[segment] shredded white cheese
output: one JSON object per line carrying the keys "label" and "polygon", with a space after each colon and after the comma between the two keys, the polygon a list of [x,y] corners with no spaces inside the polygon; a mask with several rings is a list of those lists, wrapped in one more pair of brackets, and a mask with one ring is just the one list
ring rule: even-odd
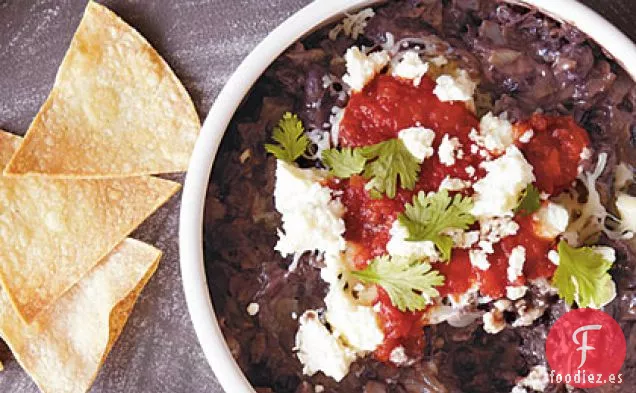
{"label": "shredded white cheese", "polygon": [[331,144],[336,148],[339,144],[339,134],[340,124],[343,118],[345,113],[345,109],[343,109],[337,106],[333,106],[331,110],[331,114],[329,120],[331,127]]}
{"label": "shredded white cheese", "polygon": [[373,17],[376,14],[372,8],[366,8],[355,14],[346,14],[345,18],[343,18],[342,22],[337,25],[329,31],[328,36],[330,40],[336,40],[338,36],[341,32],[355,40],[363,33],[369,19]]}
{"label": "shredded white cheese", "polygon": [[574,189],[567,193],[563,193],[555,200],[568,209],[571,217],[575,217],[571,222],[563,236],[573,245],[583,244],[588,239],[601,232],[605,233],[611,238],[624,238],[623,230],[614,230],[607,227],[606,222],[609,218],[619,222],[617,218],[608,213],[601,201],[601,196],[597,189],[596,184],[598,179],[604,171],[607,161],[607,153],[601,153],[598,157],[598,163],[593,173],[586,172],[579,175],[579,179],[583,185],[587,190],[587,199],[584,203],[580,203],[578,194]]}

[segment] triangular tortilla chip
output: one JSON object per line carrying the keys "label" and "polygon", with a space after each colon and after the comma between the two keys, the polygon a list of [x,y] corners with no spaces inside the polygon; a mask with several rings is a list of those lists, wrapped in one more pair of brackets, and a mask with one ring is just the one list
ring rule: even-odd
{"label": "triangular tortilla chip", "polygon": [[95,178],[132,176],[185,171],[200,127],[198,116],[188,93],[166,63],[140,34],[105,7],[90,1],[83,18],[61,65],[52,91],[29,128],[22,145],[7,167],[6,174],[26,174],[62,177],[88,177]]}
{"label": "triangular tortilla chip", "polygon": [[21,137],[7,132],[0,129],[0,168],[4,168],[8,163],[13,155],[20,145],[22,141]]}
{"label": "triangular tortilla chip", "polygon": [[24,177],[0,177],[0,281],[19,314],[28,322],[50,305],[75,284],[118,244],[171,196],[177,191],[180,185],[170,181],[151,177],[93,180],[77,180]]}
{"label": "triangular tortilla chip", "polygon": [[157,268],[161,252],[153,247],[132,239],[126,239],[110,254],[96,266],[77,284],[48,309],[39,315],[31,325],[25,324],[13,310],[8,297],[0,288],[0,334],[12,351],[17,360],[44,393],[84,393],[90,388],[98,371],[121,332],[139,294]]}

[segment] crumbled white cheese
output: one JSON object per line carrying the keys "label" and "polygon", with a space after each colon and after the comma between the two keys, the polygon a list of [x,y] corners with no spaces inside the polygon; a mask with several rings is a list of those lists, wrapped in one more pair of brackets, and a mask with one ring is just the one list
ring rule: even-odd
{"label": "crumbled white cheese", "polygon": [[322,393],[326,390],[325,389],[323,385],[316,385],[314,388],[314,392],[317,393]]}
{"label": "crumbled white cheese", "polygon": [[337,285],[332,285],[325,299],[325,303],[327,307],[327,311],[325,315],[326,319],[332,328],[334,336],[338,337],[350,347],[357,352],[362,352],[373,351],[384,341],[384,334],[382,329],[378,322],[378,318],[372,307],[357,304],[354,299]]}
{"label": "crumbled white cheese", "polygon": [[555,250],[550,250],[547,256],[549,261],[558,266],[560,262],[560,257],[557,251]]}
{"label": "crumbled white cheese", "polygon": [[531,129],[526,131],[519,137],[519,140],[520,142],[525,144],[529,143],[532,138],[534,135],[534,131]]}
{"label": "crumbled white cheese", "polygon": [[457,153],[455,152],[462,146],[457,137],[449,138],[449,134],[445,134],[442,140],[438,149],[438,155],[441,163],[447,166],[451,166],[455,165]]}
{"label": "crumbled white cheese", "polygon": [[438,190],[440,191],[444,190],[453,191],[459,191],[471,187],[472,183],[470,181],[466,181],[458,178],[451,178],[448,174],[441,182]]}
{"label": "crumbled white cheese", "polygon": [[490,254],[494,253],[493,244],[492,242],[485,240],[480,240],[478,244],[479,246],[485,253]]}
{"label": "crumbled white cheese", "polygon": [[471,177],[472,177],[476,174],[476,170],[475,167],[471,166],[467,166],[465,169],[466,173]]}
{"label": "crumbled white cheese", "polygon": [[345,249],[346,244],[343,236],[345,229],[345,224],[343,218],[345,208],[339,200],[333,198],[331,190],[320,183],[326,176],[326,172],[314,169],[302,169],[278,159],[276,173],[276,183],[274,192],[275,206],[282,216],[282,230],[278,230],[279,240],[275,248],[284,256],[317,250],[332,254],[336,254]]}
{"label": "crumbled white cheese", "polygon": [[356,40],[360,35],[364,33],[364,29],[367,25],[369,19],[373,17],[376,14],[372,8],[366,8],[355,14],[346,14],[342,21],[329,31],[328,36],[331,41],[335,40],[342,31],[346,36]]}
{"label": "crumbled white cheese", "polygon": [[477,143],[483,146],[488,150],[492,152],[502,152],[514,143],[514,138],[512,124],[507,120],[495,116],[490,112],[480,119],[480,133],[479,137],[475,137],[474,134],[471,134]]}
{"label": "crumbled white cheese", "polygon": [[247,312],[250,316],[254,316],[257,315],[260,309],[260,307],[258,303],[255,303],[253,302],[248,305],[246,310]]}
{"label": "crumbled white cheese", "polygon": [[478,181],[472,186],[475,191],[475,201],[472,213],[479,218],[488,217],[512,215],[512,209],[516,207],[522,191],[535,180],[533,169],[516,146],[512,145],[506,149],[505,154],[495,160],[482,163],[482,165],[487,172],[486,176]]}
{"label": "crumbled white cheese", "polygon": [[569,213],[566,208],[556,203],[550,202],[543,205],[533,216],[533,220],[535,221],[534,230],[537,235],[549,239],[554,239],[568,228],[569,220]]}
{"label": "crumbled white cheese", "polygon": [[389,232],[391,237],[386,247],[388,252],[391,256],[406,257],[424,258],[434,262],[439,260],[439,255],[432,241],[409,241],[405,240],[409,237],[408,229],[399,222],[399,220],[395,220]]}
{"label": "crumbled white cheese", "polygon": [[312,310],[304,312],[300,319],[300,326],[296,336],[295,350],[297,351],[297,356],[303,365],[303,374],[310,376],[321,371],[327,376],[331,377],[337,381],[341,380],[345,377],[349,370],[350,365],[356,360],[356,355],[354,351],[347,347],[327,329],[325,325],[321,323],[316,312]]}
{"label": "crumbled white cheese", "polygon": [[527,291],[528,287],[526,286],[507,286],[506,289],[506,297],[511,300],[517,300],[524,297]]}
{"label": "crumbled white cheese", "polygon": [[[539,392],[544,392],[550,383],[550,379],[548,371],[546,367],[542,365],[538,365],[533,367],[529,374],[524,378],[517,383],[515,387],[517,389],[522,389],[517,392],[527,392],[524,388],[528,388],[534,391]],[[513,393],[517,393],[513,389]]]}
{"label": "crumbled white cheese", "polygon": [[424,63],[417,52],[413,51],[407,51],[403,56],[399,63],[392,69],[392,75],[398,77],[411,80],[413,81],[414,86],[419,86],[423,77],[427,72],[429,67],[428,63]]}
{"label": "crumbled white cheese", "polygon": [[362,90],[366,84],[372,80],[390,61],[389,54],[385,51],[374,52],[367,55],[356,47],[350,47],[345,54],[346,68],[347,72],[342,79],[354,92]]}
{"label": "crumbled white cheese", "polygon": [[434,93],[440,101],[446,102],[453,101],[467,101],[472,102],[476,84],[465,70],[459,70],[455,76],[447,75],[441,75],[436,80],[437,85],[434,90]]}
{"label": "crumbled white cheese", "polygon": [[476,250],[469,250],[469,258],[472,265],[480,270],[485,271],[490,268],[490,264],[487,257],[487,253],[483,250],[478,249]]}
{"label": "crumbled white cheese", "polygon": [[405,366],[409,364],[409,359],[403,346],[398,346],[391,351],[389,359],[392,363],[398,366]]}
{"label": "crumbled white cheese", "polygon": [[443,233],[451,237],[453,241],[453,247],[458,248],[466,249],[470,248],[479,241],[480,234],[479,231],[465,231],[460,229],[453,228],[443,231]]}
{"label": "crumbled white cheese", "polygon": [[525,247],[521,246],[517,246],[511,250],[510,255],[508,260],[507,277],[509,282],[513,282],[517,280],[523,273],[523,267],[525,262],[526,256],[526,251]]}
{"label": "crumbled white cheese", "polygon": [[435,133],[433,130],[419,126],[412,127],[401,130],[398,134],[398,138],[402,141],[410,153],[421,163],[427,158],[433,156],[434,150],[432,146],[435,138]]}
{"label": "crumbled white cheese", "polygon": [[498,243],[503,238],[517,234],[520,227],[518,223],[509,216],[504,217],[492,218],[487,218],[480,220],[480,235],[483,240],[486,240],[494,244]]}
{"label": "crumbled white cheese", "polygon": [[504,329],[506,325],[501,311],[495,308],[488,312],[484,314],[482,318],[483,320],[483,327],[486,332],[490,334],[496,334],[500,332]]}

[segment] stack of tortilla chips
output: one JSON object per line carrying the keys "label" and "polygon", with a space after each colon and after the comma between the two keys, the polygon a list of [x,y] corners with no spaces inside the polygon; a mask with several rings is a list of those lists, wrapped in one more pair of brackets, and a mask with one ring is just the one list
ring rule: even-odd
{"label": "stack of tortilla chips", "polygon": [[127,236],[179,189],[179,184],[150,175],[185,171],[200,127],[198,116],[188,94],[170,68],[142,36],[106,8],[90,2],[58,73],[51,92],[23,139],[0,130],[0,165],[5,169],[0,179],[0,336],[9,346],[17,360],[45,393],[79,393],[87,391],[122,329],[141,290],[157,268],[161,251]]}

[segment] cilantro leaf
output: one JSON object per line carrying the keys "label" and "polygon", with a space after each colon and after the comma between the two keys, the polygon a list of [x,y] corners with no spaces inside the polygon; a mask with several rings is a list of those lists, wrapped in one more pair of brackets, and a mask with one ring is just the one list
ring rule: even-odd
{"label": "cilantro leaf", "polygon": [[298,119],[297,115],[286,112],[283,116],[276,127],[273,130],[272,139],[279,144],[265,144],[266,151],[272,154],[279,159],[291,163],[301,156],[306,150],[310,142],[308,138],[304,133],[304,128],[302,122]]}
{"label": "cilantro leaf", "polygon": [[446,229],[467,229],[475,222],[475,218],[470,212],[473,206],[472,198],[457,194],[453,197],[449,196],[447,189],[428,196],[423,190],[413,198],[413,204],[405,204],[405,212],[398,216],[399,222],[408,229],[409,236],[406,241],[423,241],[428,240],[435,243],[441,254],[442,260],[450,260],[453,242],[451,237],[442,233]]}
{"label": "cilantro leaf", "polygon": [[573,248],[566,241],[561,240],[558,246],[559,264],[551,282],[558,290],[559,296],[565,300],[570,306],[575,300],[580,307],[587,307],[598,308],[610,301],[615,294],[615,287],[611,277],[608,272],[613,263],[605,259],[602,254],[589,247]]}
{"label": "cilantro leaf", "polygon": [[361,148],[361,153],[368,161],[363,173],[364,178],[370,179],[369,186],[376,196],[380,193],[385,193],[389,198],[393,199],[396,195],[398,179],[402,187],[409,190],[414,188],[420,171],[420,165],[418,161],[408,150],[402,141],[398,139],[391,139],[374,145]]}
{"label": "cilantro leaf", "polygon": [[374,259],[364,270],[351,272],[353,276],[366,283],[379,285],[386,291],[395,307],[402,311],[414,311],[423,310],[430,302],[430,298],[439,296],[439,292],[434,287],[443,285],[445,277],[435,270],[431,270],[431,266],[427,263],[401,258],[391,258],[385,255]]}
{"label": "cilantro leaf", "polygon": [[353,149],[348,147],[341,150],[333,149],[324,150],[322,153],[322,161],[329,167],[332,174],[340,178],[348,178],[363,171],[367,161],[360,149]]}
{"label": "cilantro leaf", "polygon": [[519,213],[525,216],[529,215],[540,209],[541,205],[540,194],[539,190],[533,185],[531,183],[526,189],[523,194],[520,200],[518,206],[514,210],[515,213]]}

